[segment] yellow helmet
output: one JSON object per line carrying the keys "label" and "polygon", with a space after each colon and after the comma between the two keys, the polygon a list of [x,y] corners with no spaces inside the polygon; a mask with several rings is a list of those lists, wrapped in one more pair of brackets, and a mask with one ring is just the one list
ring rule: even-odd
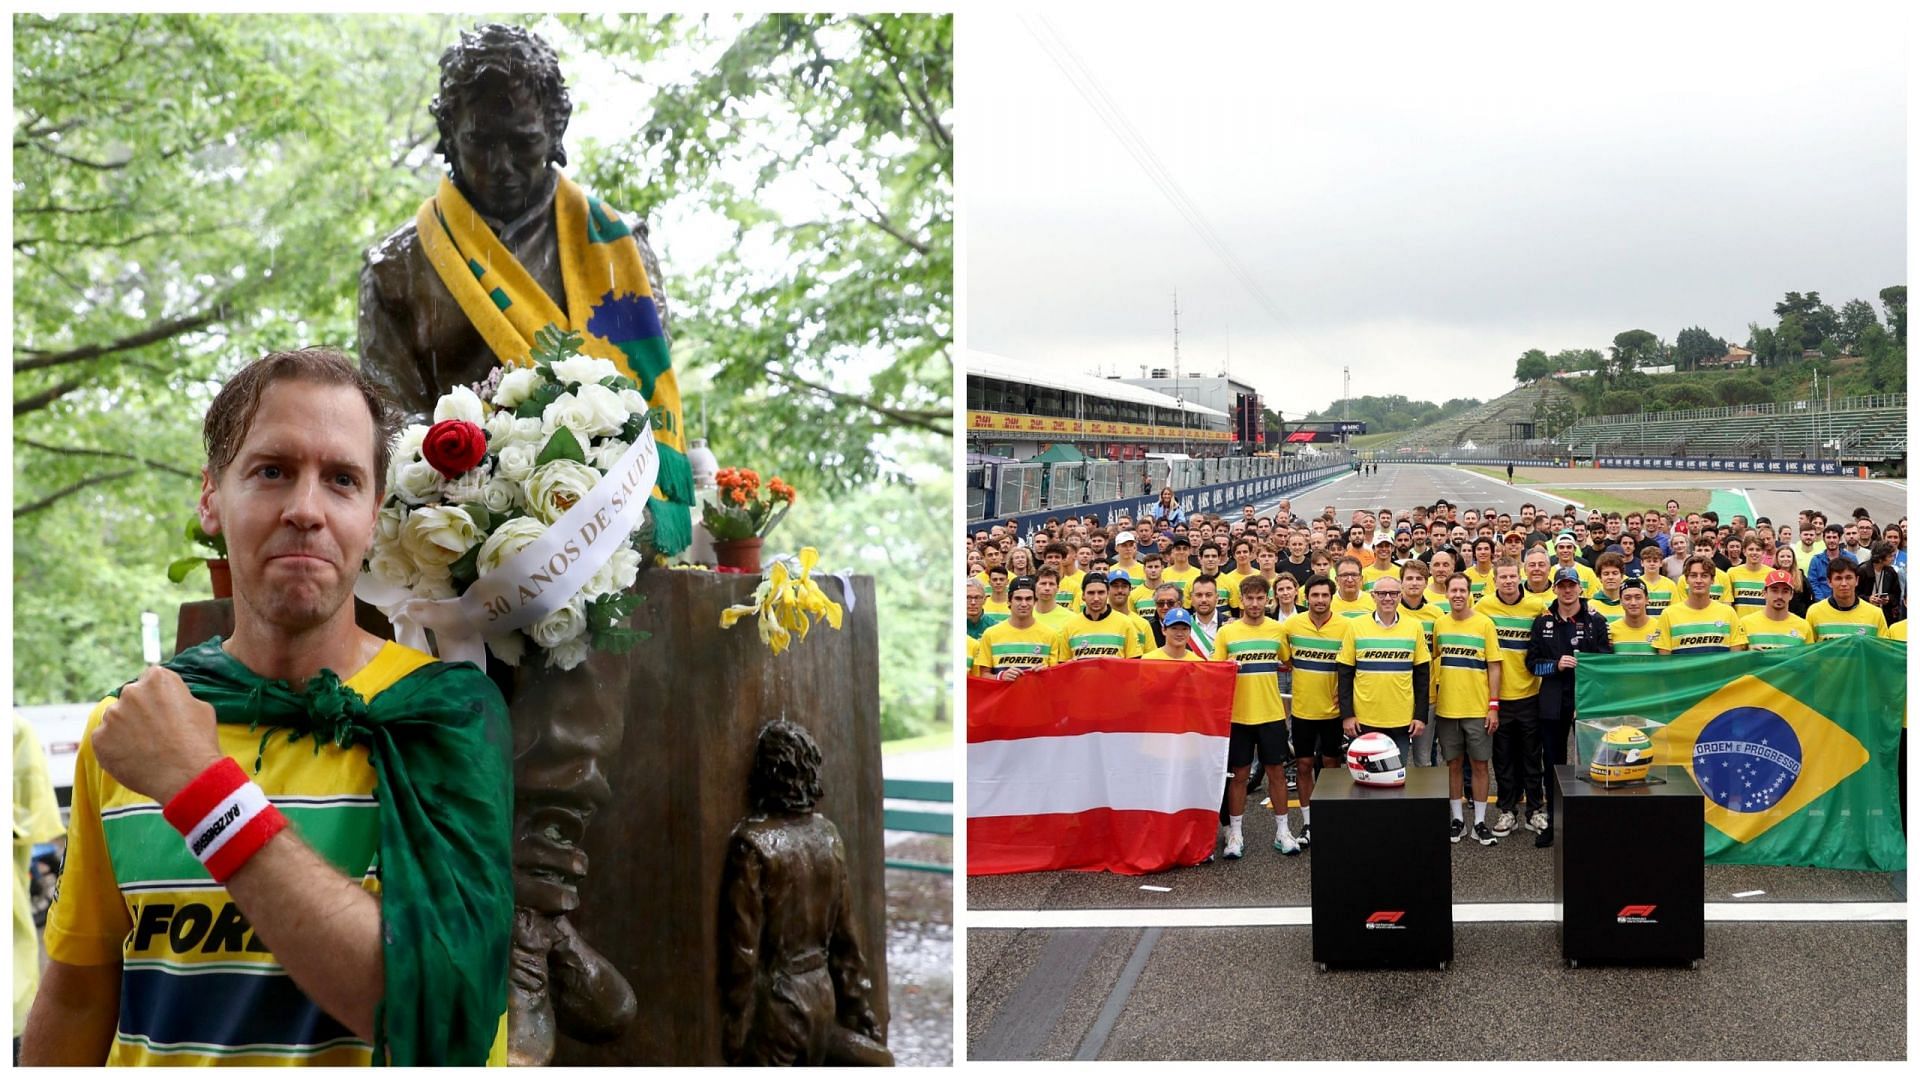
{"label": "yellow helmet", "polygon": [[1604,783],[1646,780],[1653,757],[1652,741],[1644,729],[1628,725],[1621,725],[1606,730],[1596,750],[1590,768],[1590,776],[1594,781]]}

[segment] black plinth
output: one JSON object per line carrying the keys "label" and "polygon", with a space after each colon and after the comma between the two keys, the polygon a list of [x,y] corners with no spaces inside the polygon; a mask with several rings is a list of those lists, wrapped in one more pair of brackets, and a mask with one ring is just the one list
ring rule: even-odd
{"label": "black plinth", "polygon": [[1447,769],[1413,768],[1403,788],[1373,788],[1354,784],[1345,769],[1323,771],[1315,785],[1311,881],[1314,961],[1324,970],[1330,967],[1446,967],[1453,957],[1453,941]]}
{"label": "black plinth", "polygon": [[1589,783],[1573,766],[1560,765],[1553,768],[1556,789],[1555,904],[1559,916],[1562,957],[1575,966],[1582,962],[1642,964],[1697,963],[1704,955],[1704,810],[1702,793],[1684,767],[1656,766],[1651,774],[1667,783],[1608,788]]}

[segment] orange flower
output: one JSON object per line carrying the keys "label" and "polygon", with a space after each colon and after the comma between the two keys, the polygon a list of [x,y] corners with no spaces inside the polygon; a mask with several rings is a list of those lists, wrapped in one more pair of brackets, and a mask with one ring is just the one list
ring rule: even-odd
{"label": "orange flower", "polygon": [[745,505],[748,500],[745,490],[735,489],[730,492],[731,499],[738,505]]}

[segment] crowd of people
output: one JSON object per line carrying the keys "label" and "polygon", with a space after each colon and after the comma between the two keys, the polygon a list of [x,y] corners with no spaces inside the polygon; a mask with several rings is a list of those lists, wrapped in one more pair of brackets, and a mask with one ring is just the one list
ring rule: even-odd
{"label": "crowd of people", "polygon": [[[1333,506],[1299,517],[1287,498],[1268,516],[1245,504],[1237,516],[1185,512],[1170,488],[1147,516],[1051,518],[1024,533],[1016,520],[976,531],[966,546],[966,616],[972,676],[1015,680],[1033,669],[1093,658],[1234,662],[1237,667],[1222,818],[1225,858],[1242,857],[1245,802],[1264,776],[1276,819],[1275,849],[1291,856],[1310,844],[1313,779],[1321,768],[1342,766],[1347,741],[1369,731],[1389,736],[1408,765],[1447,765],[1451,786],[1451,836],[1490,846],[1521,828],[1534,833],[1536,847],[1553,844],[1550,767],[1568,762],[1579,656],[1596,653],[1677,656],[1803,646],[1842,636],[1873,634],[1905,640],[1906,520],[1881,526],[1861,507],[1843,518],[1803,509],[1793,522],[1683,511],[1678,502],[1627,514],[1523,506],[1517,515],[1441,501],[1404,510],[1353,511],[1342,526]],[[1288,790],[1297,792],[1301,828],[1292,830]]]}

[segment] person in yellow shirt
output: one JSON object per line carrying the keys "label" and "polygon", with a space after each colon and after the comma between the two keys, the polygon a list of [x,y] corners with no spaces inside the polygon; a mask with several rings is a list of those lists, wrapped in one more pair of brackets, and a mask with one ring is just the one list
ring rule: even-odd
{"label": "person in yellow shirt", "polygon": [[1657,654],[1654,646],[1659,634],[1658,621],[1649,616],[1648,589],[1643,579],[1635,577],[1624,579],[1620,589],[1620,598],[1623,615],[1619,621],[1609,623],[1609,634],[1615,655],[1653,656]]}
{"label": "person in yellow shirt", "polygon": [[1426,603],[1435,606],[1435,610],[1444,614],[1449,604],[1446,582],[1455,573],[1461,570],[1456,552],[1452,548],[1441,547],[1435,549],[1426,560],[1431,571],[1426,590]]}
{"label": "person in yellow shirt", "polygon": [[1192,594],[1191,583],[1200,576],[1201,570],[1190,562],[1192,551],[1189,540],[1184,536],[1175,536],[1169,548],[1170,561],[1161,574],[1163,582],[1178,584],[1182,588],[1183,606],[1190,606]]}
{"label": "person in yellow shirt", "polygon": [[1494,587],[1495,573],[1494,565],[1495,545],[1491,538],[1479,538],[1471,540],[1471,554],[1474,562],[1464,570],[1472,583],[1472,591],[1476,603],[1490,591]]}
{"label": "person in yellow shirt", "polygon": [[983,618],[989,628],[994,625],[1007,619],[1011,611],[1008,592],[1010,578],[1007,570],[1002,566],[995,566],[987,572],[988,593],[983,605]]}
{"label": "person in yellow shirt", "polygon": [[[1463,573],[1451,573],[1447,582],[1448,609],[1434,624],[1436,668],[1434,713],[1435,741],[1450,773],[1450,841],[1457,843],[1467,832],[1463,802],[1471,801],[1473,808],[1472,837],[1484,847],[1499,843],[1484,819],[1490,790],[1489,767],[1495,733],[1499,726],[1499,695],[1503,654],[1497,630],[1491,618],[1472,610],[1471,580]],[[1469,763],[1471,767],[1472,788],[1464,786]]]}
{"label": "person in yellow shirt", "polygon": [[[1150,618],[1154,613],[1154,597],[1158,589],[1167,582],[1164,577],[1165,565],[1165,556],[1156,551],[1142,557],[1141,562],[1147,579],[1138,590],[1130,593],[1131,613],[1144,618]],[[1110,605],[1115,603],[1110,595]]]}
{"label": "person in yellow shirt", "polygon": [[1344,732],[1350,740],[1363,733],[1385,733],[1395,742],[1404,761],[1411,756],[1411,738],[1424,730],[1432,675],[1424,625],[1419,619],[1403,616],[1400,610],[1402,586],[1398,579],[1382,578],[1372,593],[1377,612],[1369,618],[1351,621],[1338,659]]}
{"label": "person in yellow shirt", "polygon": [[1137,658],[1140,654],[1137,633],[1130,617],[1111,609],[1109,605],[1110,582],[1099,573],[1089,573],[1082,581],[1082,597],[1086,610],[1069,621],[1056,638],[1053,652],[1055,663],[1062,663],[1091,658]]}
{"label": "person in yellow shirt", "polygon": [[1731,604],[1743,617],[1760,611],[1768,606],[1766,583],[1773,570],[1762,561],[1762,556],[1767,553],[1765,546],[1756,541],[1745,545],[1742,562],[1726,572],[1731,596]]}
{"label": "person in yellow shirt", "polygon": [[[1403,616],[1415,619],[1421,623],[1429,656],[1437,656],[1433,634],[1436,620],[1444,615],[1445,606],[1430,602],[1428,590],[1428,563],[1410,557],[1400,568],[1401,594],[1401,612]],[[1422,715],[1426,727],[1412,738],[1410,758],[1406,759],[1409,767],[1427,767],[1439,764],[1435,755],[1434,732],[1430,715]],[[1436,679],[1438,665],[1430,665],[1430,671]],[[1429,705],[1432,700],[1430,687]]]}
{"label": "person in yellow shirt", "polygon": [[1054,570],[1059,580],[1056,598],[1056,607],[1068,610],[1078,610],[1077,580],[1084,570],[1072,562],[1072,550],[1064,543],[1055,541],[1044,549],[1042,567]]}
{"label": "person in yellow shirt", "polygon": [[1640,579],[1645,587],[1648,616],[1657,619],[1673,601],[1677,590],[1674,581],[1663,576],[1661,570],[1665,559],[1657,544],[1648,544],[1641,548],[1639,555],[1642,569]]}
{"label": "person in yellow shirt", "polygon": [[1043,566],[1034,579],[1036,586],[1036,600],[1033,610],[1034,622],[1057,634],[1073,618],[1074,612],[1058,603],[1060,592],[1057,572]]}
{"label": "person in yellow shirt", "polygon": [[1828,584],[1832,591],[1829,597],[1810,606],[1805,617],[1817,643],[1846,636],[1877,634],[1886,629],[1885,617],[1881,609],[1865,602],[1858,595],[1859,574],[1857,564],[1848,556],[1842,554],[1831,557],[1827,566]]}
{"label": "person in yellow shirt", "polygon": [[988,628],[973,644],[971,668],[973,676],[1008,680],[1017,679],[1028,671],[1051,666],[1055,663],[1055,643],[1058,633],[1036,623],[1033,616],[1037,595],[1037,584],[1031,579],[1020,579],[1009,592],[1010,613],[1005,621]]}
{"label": "person in yellow shirt", "polygon": [[17,1062],[19,1033],[23,1031],[40,981],[39,944],[31,894],[33,851],[37,844],[47,844],[65,835],[55,791],[48,775],[44,752],[30,724],[15,712],[13,739],[14,808],[13,853],[14,872],[13,909],[13,1027]]}
{"label": "person in yellow shirt", "polygon": [[1242,579],[1259,574],[1258,568],[1253,563],[1253,549],[1251,540],[1242,538],[1234,541],[1232,545],[1233,566],[1219,573],[1218,578],[1222,599],[1230,609],[1239,610],[1238,587]]}
{"label": "person in yellow shirt", "polygon": [[[1123,616],[1132,625],[1135,637],[1135,656],[1141,655],[1155,645],[1151,625],[1137,613],[1133,598],[1133,581],[1124,573],[1116,569],[1109,572],[1108,606],[1118,615]],[[1152,594],[1145,590],[1139,590],[1142,599],[1146,600],[1148,612],[1152,610]]]}
{"label": "person in yellow shirt", "polygon": [[1363,568],[1362,591],[1370,594],[1376,582],[1384,578],[1391,577],[1396,579],[1400,578],[1400,568],[1393,560],[1396,545],[1391,537],[1381,537],[1374,542],[1372,563]]}
{"label": "person in yellow shirt", "polygon": [[1555,537],[1554,548],[1557,565],[1553,570],[1564,569],[1573,569],[1578,576],[1581,583],[1583,598],[1591,598],[1600,590],[1601,582],[1595,571],[1577,562],[1578,546],[1573,532],[1563,531]]}
{"label": "person in yellow shirt", "polygon": [[1130,531],[1122,531],[1115,536],[1114,547],[1115,558],[1112,563],[1110,572],[1125,573],[1135,584],[1145,581],[1145,570],[1136,557],[1138,544],[1135,535]]}
{"label": "person in yellow shirt", "polygon": [[1345,555],[1336,560],[1334,579],[1337,590],[1332,602],[1331,610],[1335,616],[1344,619],[1366,618],[1374,612],[1375,604],[1362,590],[1363,569],[1359,560]]}
{"label": "person in yellow shirt", "polygon": [[[1493,591],[1481,597],[1475,609],[1494,623],[1501,647],[1500,721],[1494,732],[1492,759],[1498,802],[1493,834],[1504,839],[1522,819],[1532,825],[1537,819],[1545,828],[1542,739],[1539,712],[1540,678],[1532,673],[1527,663],[1533,620],[1546,609],[1548,599],[1522,591],[1520,564],[1504,557],[1494,563],[1495,585]],[[1526,801],[1526,817],[1517,816],[1523,793]],[[1544,550],[1536,553],[1544,560]]]}
{"label": "person in yellow shirt", "polygon": [[1333,582],[1324,575],[1311,575],[1300,590],[1308,606],[1281,624],[1281,662],[1292,678],[1292,747],[1295,758],[1299,800],[1302,808],[1303,835],[1310,832],[1310,818],[1314,781],[1321,768],[1341,768],[1345,750],[1338,696],[1338,659],[1348,621],[1332,615]]}
{"label": "person in yellow shirt", "polygon": [[1684,575],[1689,592],[1682,602],[1671,606],[1661,615],[1655,647],[1663,654],[1683,655],[1746,650],[1745,632],[1738,616],[1730,606],[1713,600],[1711,591],[1716,580],[1717,569],[1710,556],[1695,554],[1684,562]]}
{"label": "person in yellow shirt", "polygon": [[1230,730],[1228,765],[1232,775],[1227,794],[1229,821],[1224,856],[1229,859],[1241,858],[1244,848],[1242,822],[1247,796],[1247,785],[1256,746],[1271,793],[1276,822],[1275,849],[1287,855],[1299,854],[1302,842],[1294,838],[1288,824],[1288,804],[1284,765],[1288,751],[1285,705],[1277,683],[1282,647],[1281,626],[1263,617],[1268,591],[1264,580],[1254,576],[1243,581],[1241,618],[1221,628],[1214,640],[1212,660],[1236,662],[1238,669]]}
{"label": "person in yellow shirt", "polygon": [[1193,651],[1191,640],[1192,617],[1184,608],[1172,607],[1161,618],[1166,640],[1165,645],[1143,655],[1142,659],[1160,661],[1206,662],[1207,658]]}
{"label": "person in yellow shirt", "polygon": [[1801,646],[1813,643],[1813,633],[1807,621],[1789,612],[1789,606],[1795,592],[1791,571],[1770,571],[1764,583],[1765,606],[1761,610],[1743,615],[1742,622],[1750,650],[1758,651]]}
{"label": "person in yellow shirt", "polygon": [[1600,555],[1596,561],[1596,569],[1600,588],[1588,599],[1590,607],[1604,616],[1610,627],[1625,616],[1620,594],[1621,586],[1625,579],[1625,557],[1617,552],[1607,552]]}

